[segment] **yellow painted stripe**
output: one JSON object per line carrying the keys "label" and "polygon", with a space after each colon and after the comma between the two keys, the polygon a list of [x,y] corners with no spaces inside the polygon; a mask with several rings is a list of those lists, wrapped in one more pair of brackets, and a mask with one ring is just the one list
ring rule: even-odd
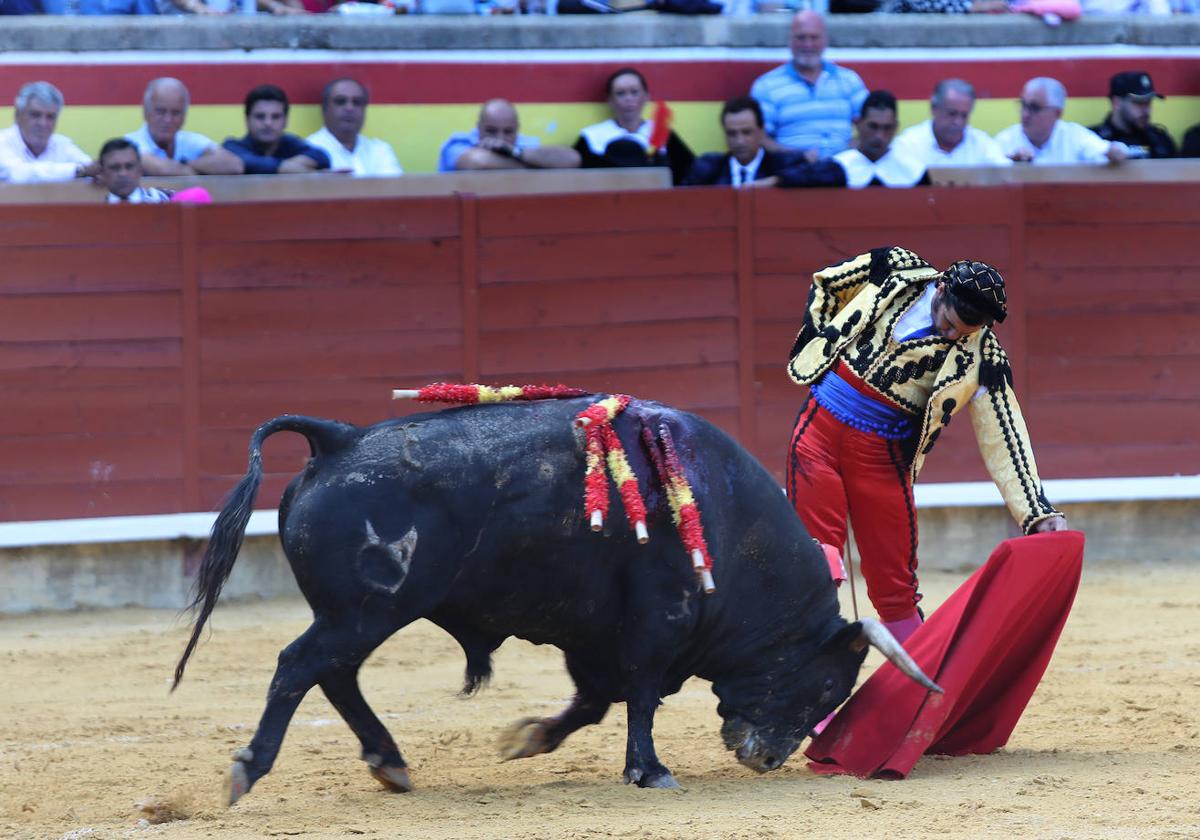
{"label": "yellow painted stripe", "polygon": [[[392,143],[406,173],[435,172],[441,143],[454,132],[470,130],[479,113],[476,105],[371,105],[365,133]],[[74,106],[66,105],[57,128],[91,154],[96,154],[106,140],[135,130],[143,123],[140,106]],[[521,132],[538,137],[544,143],[571,145],[577,140],[581,128],[609,117],[606,105],[587,103],[544,103],[520,105]],[[697,154],[726,149],[718,121],[721,102],[683,102],[671,104],[675,129]],[[202,133],[220,143],[225,137],[245,135],[242,108],[237,105],[195,106],[190,110],[185,128]],[[1174,96],[1155,103],[1152,117],[1178,140],[1200,118],[1200,96]],[[992,135],[1019,120],[1016,100],[979,100],[970,124]],[[1110,108],[1107,98],[1069,98],[1063,118],[1087,125],[1099,123]],[[306,137],[322,125],[318,106],[310,105],[291,108],[289,131]],[[929,118],[928,100],[901,101],[899,115],[902,129]]]}

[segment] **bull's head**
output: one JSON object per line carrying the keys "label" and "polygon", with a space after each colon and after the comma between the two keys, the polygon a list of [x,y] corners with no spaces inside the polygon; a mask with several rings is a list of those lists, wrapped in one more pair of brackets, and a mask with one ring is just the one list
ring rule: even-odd
{"label": "bull's head", "polygon": [[724,719],[721,732],[726,748],[735,751],[739,762],[760,773],[779,768],[817,725],[850,695],[869,646],[875,646],[901,671],[926,689],[940,693],[942,689],[928,678],[886,628],[876,620],[864,619],[843,626],[822,642],[814,656],[804,664],[791,663],[756,678],[753,686],[743,686],[754,699],[746,703],[741,691],[719,692],[721,700],[718,710]]}

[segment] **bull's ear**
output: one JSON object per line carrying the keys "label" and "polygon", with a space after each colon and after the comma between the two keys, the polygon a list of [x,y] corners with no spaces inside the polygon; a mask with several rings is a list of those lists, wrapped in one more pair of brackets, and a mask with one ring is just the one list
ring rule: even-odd
{"label": "bull's ear", "polygon": [[821,646],[822,650],[829,651],[849,650],[855,652],[863,650],[868,644],[864,635],[861,622],[856,621],[845,624],[824,640]]}

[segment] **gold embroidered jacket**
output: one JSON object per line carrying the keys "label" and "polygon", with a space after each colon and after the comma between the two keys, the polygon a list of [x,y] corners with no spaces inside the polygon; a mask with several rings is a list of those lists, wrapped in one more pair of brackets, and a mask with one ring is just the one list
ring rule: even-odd
{"label": "gold embroidered jacket", "polygon": [[875,391],[914,414],[921,424],[911,452],[910,476],[914,481],[941,431],[961,408],[969,406],[974,430],[985,464],[1016,521],[1029,534],[1037,523],[1059,513],[1045,497],[1022,414],[1013,391],[1009,361],[994,332],[986,327],[954,342],[935,336],[898,342],[893,336],[897,320],[920,299],[939,272],[912,252],[899,248],[881,248],[814,274],[804,323],[790,354],[788,373],[799,384],[810,385],[841,359]]}

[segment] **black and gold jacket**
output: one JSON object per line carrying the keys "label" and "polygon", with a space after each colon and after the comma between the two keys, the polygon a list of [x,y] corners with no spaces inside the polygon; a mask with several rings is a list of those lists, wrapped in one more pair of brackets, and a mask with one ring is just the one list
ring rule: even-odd
{"label": "black and gold jacket", "polygon": [[800,385],[811,385],[841,359],[869,386],[919,419],[919,433],[909,442],[910,476],[914,481],[944,426],[962,408],[968,405],[980,452],[1009,509],[1026,534],[1031,532],[1038,522],[1059,514],[1044,495],[1026,428],[1014,391],[1008,359],[992,329],[985,327],[953,343],[937,335],[898,343],[893,336],[896,323],[941,273],[919,257],[903,248],[880,248],[814,274],[804,323],[790,354],[787,373]]}

